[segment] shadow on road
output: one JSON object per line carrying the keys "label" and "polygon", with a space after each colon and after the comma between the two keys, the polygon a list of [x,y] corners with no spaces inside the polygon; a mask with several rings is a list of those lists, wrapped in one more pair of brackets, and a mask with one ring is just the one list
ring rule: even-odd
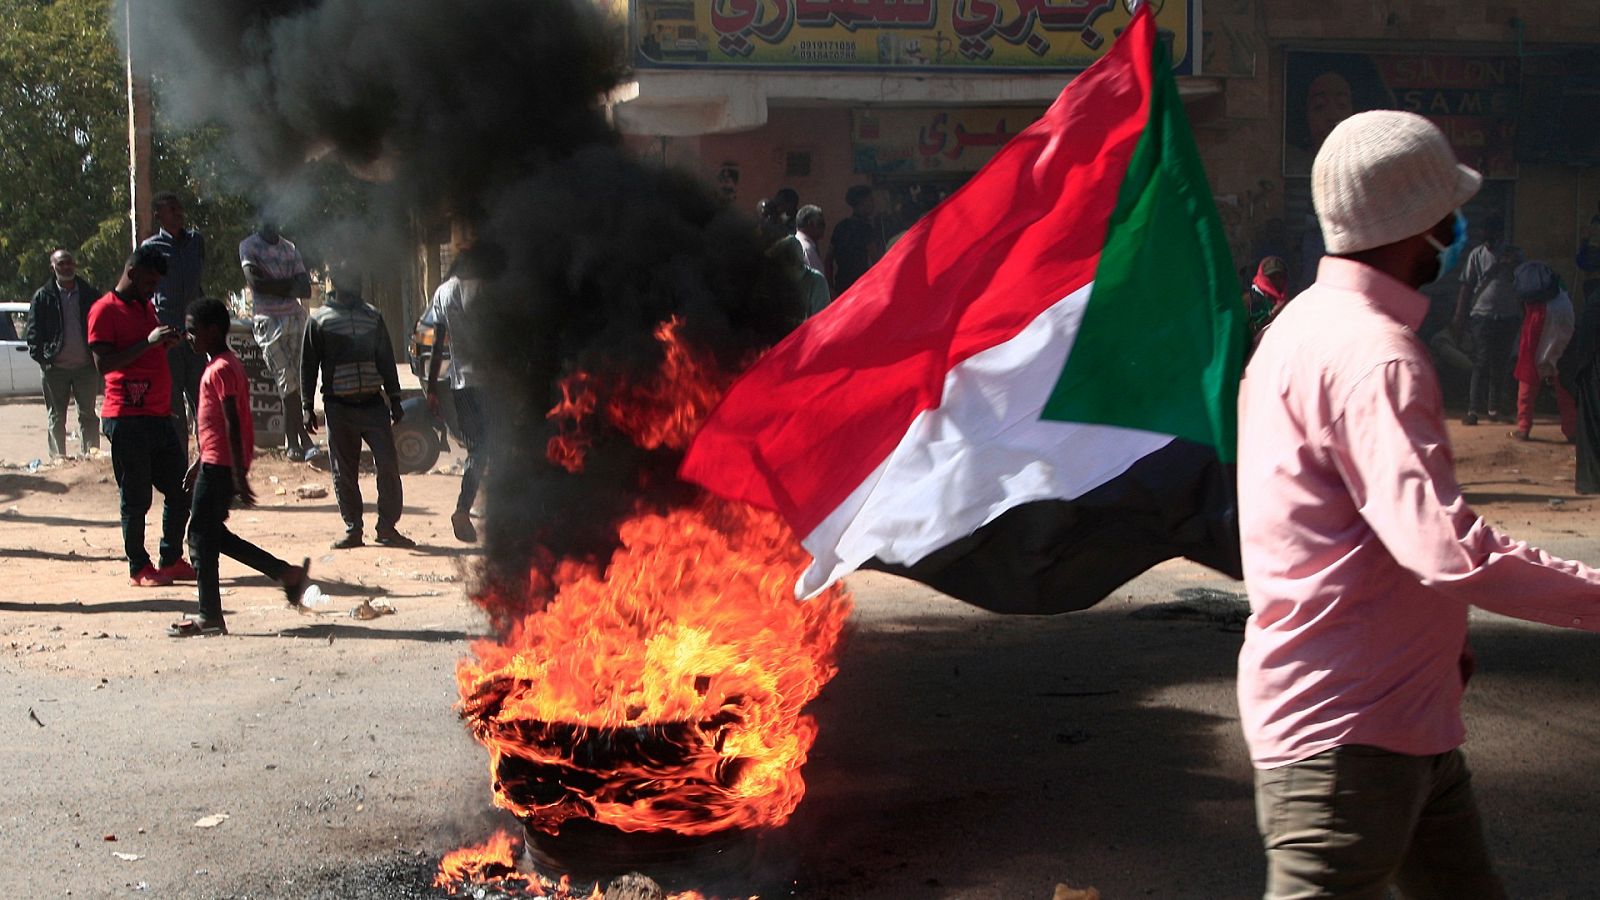
{"label": "shadow on road", "polygon": [[113,562],[122,561],[123,557],[119,555],[105,555],[70,552],[65,553],[27,548],[0,548],[0,558],[8,558],[70,563],[91,562]]}
{"label": "shadow on road", "polygon": [[[56,516],[44,516],[21,513],[7,515],[4,521],[25,523],[51,527],[96,528],[113,528],[120,529],[120,521],[114,505],[108,507],[107,518],[101,519],[85,519]],[[159,498],[154,503],[159,508]]]}
{"label": "shadow on road", "polygon": [[1183,897],[1233,897],[1258,892],[1259,846],[1253,819],[1251,777],[1230,703],[1212,712],[1181,708],[1168,695],[1232,684],[1240,636],[1198,621],[1140,621],[1112,612],[1058,617],[938,616],[870,620],[846,640],[839,675],[813,708],[821,730],[806,771],[809,793],[784,836],[801,896],[838,899],[911,896],[1048,897],[1057,882],[1097,886],[1107,897],[1178,896],[1170,888],[1184,883]]}
{"label": "shadow on road", "polygon": [[1469,505],[1476,506],[1492,504],[1547,504],[1554,499],[1566,504],[1591,499],[1574,493],[1532,493],[1479,491],[1465,490],[1461,493]]}
{"label": "shadow on road", "polygon": [[70,489],[67,485],[39,475],[6,473],[0,475],[0,502],[9,502],[30,494],[64,494]]}
{"label": "shadow on road", "polygon": [[95,614],[141,612],[194,612],[197,603],[193,598],[177,599],[152,597],[145,599],[102,602],[80,602],[40,603],[0,601],[0,612],[71,614]]}
{"label": "shadow on road", "polygon": [[385,629],[362,625],[335,623],[319,623],[278,630],[274,633],[251,634],[242,636],[255,637],[279,637],[323,639],[412,641],[430,643],[462,642],[485,637],[458,630],[402,629]]}

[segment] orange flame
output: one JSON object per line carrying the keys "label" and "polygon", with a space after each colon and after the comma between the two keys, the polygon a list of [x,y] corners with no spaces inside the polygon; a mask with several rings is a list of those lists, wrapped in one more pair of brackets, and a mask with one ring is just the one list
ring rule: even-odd
{"label": "orange flame", "polygon": [[490,880],[520,877],[517,872],[517,855],[520,851],[521,842],[503,830],[497,832],[483,844],[462,848],[446,854],[441,860],[434,881],[434,887],[446,888],[465,883],[479,883]]}
{"label": "orange flame", "polygon": [[580,472],[592,441],[588,422],[601,407],[604,394],[604,424],[629,437],[636,445],[646,450],[686,448],[698,427],[722,395],[730,381],[705,354],[695,352],[681,338],[682,321],[673,317],[659,326],[654,335],[663,347],[664,358],[660,370],[650,378],[633,381],[602,379],[582,371],[560,380],[562,399],[546,416],[559,424],[560,433],[547,444],[547,459],[571,472]]}
{"label": "orange flame", "polygon": [[[477,739],[489,749],[495,804],[519,816],[527,827],[554,835],[568,819],[585,818],[625,831],[670,831],[691,835],[783,824],[805,793],[800,771],[816,735],[815,722],[801,712],[834,674],[834,651],[851,604],[838,587],[807,603],[796,602],[791,587],[810,559],[777,515],[708,498],[666,513],[643,512],[619,526],[619,548],[605,565],[543,560],[530,575],[526,597],[498,596],[490,588],[475,598],[507,633],[502,643],[480,641],[458,667],[459,709]],[[632,383],[578,372],[561,382],[562,401],[548,415],[561,429],[546,449],[550,461],[579,472],[597,427],[607,427],[646,449],[683,449],[731,381],[711,358],[684,343],[679,320],[657,328],[664,356],[659,371]]]}
{"label": "orange flame", "polygon": [[[567,877],[551,881],[536,874],[517,871],[516,859],[522,842],[503,830],[497,832],[483,844],[454,851],[444,855],[432,885],[455,897],[475,886],[493,885],[497,893],[512,897],[558,900],[605,900],[602,888],[597,884],[587,893],[575,890]],[[703,894],[693,891],[668,894],[666,900],[708,900]]]}
{"label": "orange flame", "polygon": [[799,772],[816,734],[815,724],[800,712],[834,674],[833,651],[850,607],[841,589],[802,604],[792,596],[792,584],[808,559],[776,515],[710,499],[693,508],[636,517],[622,526],[621,545],[603,575],[573,567],[559,574],[554,601],[516,623],[504,644],[480,642],[458,668],[463,715],[490,752],[496,804],[551,834],[568,818],[587,817],[626,831],[670,830],[690,834],[783,824],[805,792]]}

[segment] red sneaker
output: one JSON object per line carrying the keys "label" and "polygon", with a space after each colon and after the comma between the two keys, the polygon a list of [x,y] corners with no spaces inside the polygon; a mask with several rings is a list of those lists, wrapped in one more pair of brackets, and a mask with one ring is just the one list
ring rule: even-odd
{"label": "red sneaker", "polygon": [[130,585],[136,587],[161,587],[170,586],[173,582],[171,578],[164,574],[162,570],[158,570],[153,566],[148,564],[130,578]]}
{"label": "red sneaker", "polygon": [[158,569],[159,574],[167,578],[171,581],[197,581],[197,575],[191,564],[181,558],[171,564]]}

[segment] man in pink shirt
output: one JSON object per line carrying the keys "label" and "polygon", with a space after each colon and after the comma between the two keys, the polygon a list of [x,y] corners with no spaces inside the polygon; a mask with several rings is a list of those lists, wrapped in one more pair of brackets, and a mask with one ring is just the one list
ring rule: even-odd
{"label": "man in pink shirt", "polygon": [[1313,168],[1313,195],[1327,249],[1315,283],[1280,314],[1247,367],[1240,394],[1239,504],[1244,569],[1252,612],[1239,662],[1238,690],[1242,725],[1256,769],[1256,809],[1268,859],[1267,898],[1384,898],[1393,883],[1409,898],[1473,900],[1506,896],[1489,860],[1463,757],[1460,700],[1472,664],[1466,636],[1469,606],[1554,625],[1600,630],[1600,573],[1500,535],[1466,506],[1457,484],[1435,371],[1416,330],[1429,307],[1419,288],[1449,269],[1465,244],[1465,220],[1457,210],[1481,187],[1481,175],[1457,162],[1445,136],[1425,118],[1379,110],[1341,122],[1321,148]]}

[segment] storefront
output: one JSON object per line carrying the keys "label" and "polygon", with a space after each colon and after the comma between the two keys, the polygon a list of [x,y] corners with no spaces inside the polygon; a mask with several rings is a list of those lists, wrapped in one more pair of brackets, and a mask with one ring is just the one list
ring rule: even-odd
{"label": "storefront", "polygon": [[[851,214],[844,195],[854,184],[872,185],[888,232],[900,231],[967,180],[1011,137],[1035,121],[1072,77],[1104,54],[1131,17],[1126,0],[1074,3],[1019,0],[635,0],[630,9],[636,79],[612,105],[617,124],[648,156],[698,172],[743,209],[787,186],[806,203],[820,205],[831,223]],[[1199,0],[1151,0],[1185,95],[1215,93],[1218,85],[1200,77]]]}

